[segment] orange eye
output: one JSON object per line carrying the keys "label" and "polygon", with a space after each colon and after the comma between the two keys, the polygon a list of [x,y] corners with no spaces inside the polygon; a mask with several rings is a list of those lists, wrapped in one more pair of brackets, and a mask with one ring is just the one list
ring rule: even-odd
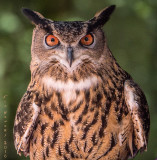
{"label": "orange eye", "polygon": [[88,46],[92,44],[94,40],[93,36],[90,34],[89,34],[85,36],[81,39],[80,43],[85,46]]}
{"label": "orange eye", "polygon": [[53,35],[48,35],[45,40],[47,45],[51,47],[55,46],[59,44],[59,42],[58,38]]}

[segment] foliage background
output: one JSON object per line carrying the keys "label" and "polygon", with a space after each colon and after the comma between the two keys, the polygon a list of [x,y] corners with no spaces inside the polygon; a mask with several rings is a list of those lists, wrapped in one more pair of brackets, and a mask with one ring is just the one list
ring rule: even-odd
{"label": "foliage background", "polygon": [[[30,79],[29,62],[30,64],[30,50],[32,33],[33,27],[30,23],[21,13],[21,7],[26,7],[40,12],[48,18],[56,20],[86,20],[90,18],[99,10],[111,4],[116,4],[117,8],[110,20],[104,27],[110,48],[121,66],[132,75],[132,76],[145,92],[150,107],[151,121],[151,129],[148,148],[148,151],[141,155],[139,155],[134,159],[139,160],[154,160],[157,156],[157,102],[156,98],[157,92],[157,20],[157,1],[155,0],[98,0],[41,0],[0,0],[0,159],[15,160],[30,159],[28,158],[17,156],[13,143],[13,138],[12,131],[16,110],[19,102],[26,89]],[[4,157],[6,151],[7,158]],[[7,144],[3,144],[5,140]],[[7,112],[5,117],[4,112]]]}

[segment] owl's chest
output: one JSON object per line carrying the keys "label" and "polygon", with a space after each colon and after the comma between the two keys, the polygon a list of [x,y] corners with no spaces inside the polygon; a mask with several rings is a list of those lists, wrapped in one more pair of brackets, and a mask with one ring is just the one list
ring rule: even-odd
{"label": "owl's chest", "polygon": [[[124,113],[122,112],[123,96],[120,94],[116,94],[119,92],[110,87],[110,90],[100,82],[99,84],[93,77],[92,81],[88,80],[80,83],[72,83],[68,82],[65,84],[56,81],[55,86],[52,80],[46,81],[46,86],[42,87],[44,88],[48,87],[46,91],[43,93],[41,107],[41,112],[38,118],[38,123],[36,128],[33,134],[33,141],[37,139],[39,144],[34,144],[34,147],[42,145],[42,149],[43,147],[48,146],[50,152],[55,153],[52,155],[56,158],[57,154],[61,156],[65,154],[70,157],[69,151],[82,159],[82,157],[87,157],[91,152],[91,157],[96,154],[102,149],[102,153],[105,147],[107,141],[111,141],[112,139],[110,132],[117,132],[113,130],[115,125],[120,126],[118,121],[118,117],[120,120]],[[110,120],[110,124],[108,123]],[[110,144],[110,142],[107,143]]]}
{"label": "owl's chest", "polygon": [[[51,124],[55,124],[58,123],[58,126],[61,127],[62,123],[62,122],[66,124],[64,126],[66,131],[67,127],[71,128],[73,130],[74,134],[78,134],[81,129],[82,129],[83,123],[85,124],[85,120],[87,124],[88,122],[97,109],[96,108],[94,109],[95,106],[90,102],[94,102],[95,96],[92,97],[92,93],[91,93],[90,89],[86,90],[77,90],[73,89],[71,90],[65,90],[60,92],[56,91],[53,92],[49,101],[45,102],[44,103],[44,99],[43,102],[41,105],[41,113],[39,117],[40,117],[41,121],[43,121],[47,123],[51,122]],[[89,111],[90,109],[90,113]]]}
{"label": "owl's chest", "polygon": [[[43,81],[43,85],[45,90],[44,92],[42,91],[43,95],[44,95],[42,100],[41,109],[41,113],[39,117],[43,123],[59,124],[57,125],[59,127],[67,129],[68,126],[70,130],[68,131],[73,130],[74,134],[78,135],[82,134],[85,125],[92,123],[93,119],[93,118],[97,118],[100,113],[101,115],[102,109],[102,104],[105,105],[106,97],[103,93],[101,86],[101,81],[95,76],[86,79],[75,82],[70,80],[66,82],[63,82],[59,80],[55,82],[52,78],[46,77]],[[66,124],[62,126],[63,122],[64,123]]]}
{"label": "owl's chest", "polygon": [[79,81],[75,81],[69,80],[65,82],[60,80],[57,80],[57,81],[52,78],[48,77],[43,78],[42,82],[43,82],[41,86],[43,86],[44,90],[41,91],[42,95],[44,95],[42,99],[42,110],[44,111],[45,103],[47,108],[49,108],[48,106],[51,105],[50,108],[52,111],[57,110],[58,113],[65,115],[68,113],[69,114],[77,111],[78,110],[87,106],[89,106],[90,101],[92,101],[101,89],[100,90],[99,85],[101,80],[96,76],[93,76]]}
{"label": "owl's chest", "polygon": [[[94,124],[99,123],[100,127],[102,123],[102,118],[105,124],[109,113],[112,106],[116,111],[118,115],[123,103],[122,101],[123,99],[122,94],[118,92],[119,91],[110,87],[112,86],[105,86],[99,78],[95,76],[86,79],[75,82],[70,80],[66,82],[59,81],[61,80],[56,81],[49,77],[43,78],[43,84],[45,91],[41,93],[44,95],[42,100],[41,111],[40,119],[49,123],[49,121],[60,126],[65,122],[67,127],[68,125],[73,131],[76,134],[82,133],[84,131],[84,127],[89,125],[90,128]],[[98,126],[97,129],[101,129]]]}

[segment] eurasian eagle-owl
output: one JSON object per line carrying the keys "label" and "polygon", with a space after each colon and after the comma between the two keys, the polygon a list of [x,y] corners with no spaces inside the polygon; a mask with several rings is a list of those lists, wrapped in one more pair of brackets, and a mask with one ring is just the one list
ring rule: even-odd
{"label": "eurasian eagle-owl", "polygon": [[113,5],[99,12],[91,19],[87,21],[78,21],[68,22],[54,21],[45,18],[37,12],[27,9],[23,9],[23,13],[32,21],[35,26],[33,33],[31,52],[32,58],[30,67],[31,71],[31,80],[27,90],[22,99],[18,107],[15,119],[14,130],[14,142],[18,154],[30,155],[30,160],[65,160],[76,159],[99,160],[126,160],[130,156],[135,156],[140,151],[146,150],[147,146],[150,121],[147,102],[144,94],[128,73],[121,68],[118,64],[107,46],[106,40],[102,28],[104,24],[108,21],[111,14],[116,7]]}

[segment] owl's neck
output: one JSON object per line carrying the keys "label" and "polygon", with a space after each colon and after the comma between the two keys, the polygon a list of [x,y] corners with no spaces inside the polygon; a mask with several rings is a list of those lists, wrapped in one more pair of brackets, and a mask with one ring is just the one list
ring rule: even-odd
{"label": "owl's neck", "polygon": [[80,81],[74,81],[70,79],[69,79],[66,81],[59,80],[55,80],[54,78],[47,76],[45,76],[42,80],[42,86],[43,84],[46,88],[58,91],[64,91],[79,90],[87,90],[92,87],[90,86],[95,86],[102,80],[98,77],[93,75],[94,76],[89,77],[85,79],[81,79]]}

